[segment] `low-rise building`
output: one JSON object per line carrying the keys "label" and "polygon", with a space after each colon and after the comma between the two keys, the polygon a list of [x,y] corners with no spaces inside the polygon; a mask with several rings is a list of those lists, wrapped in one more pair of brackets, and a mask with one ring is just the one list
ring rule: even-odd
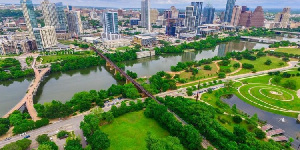
{"label": "low-rise building", "polygon": [[133,39],[133,43],[136,44],[138,44],[144,47],[151,47],[157,44],[157,42],[156,37],[153,37],[149,35],[135,35]]}

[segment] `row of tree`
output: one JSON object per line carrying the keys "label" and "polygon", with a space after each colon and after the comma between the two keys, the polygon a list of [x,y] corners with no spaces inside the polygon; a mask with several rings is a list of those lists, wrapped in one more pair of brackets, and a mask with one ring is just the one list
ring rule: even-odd
{"label": "row of tree", "polygon": [[61,62],[51,63],[51,72],[67,71],[72,70],[88,68],[93,66],[97,66],[103,64],[105,64],[105,61],[99,57],[87,56],[89,57],[72,57],[64,58]]}
{"label": "row of tree", "polygon": [[282,41],[278,42],[273,43],[275,44],[271,44],[270,43],[269,48],[279,48],[280,46],[285,47],[292,46],[296,46],[298,45],[294,42],[286,41]]}
{"label": "row of tree", "polygon": [[159,55],[163,53],[181,53],[185,51],[183,50],[189,49],[202,50],[212,48],[216,46],[220,43],[232,41],[237,40],[241,39],[240,38],[239,36],[235,37],[231,37],[222,38],[222,39],[217,36],[215,37],[209,36],[204,40],[196,41],[188,43],[185,42],[181,44],[176,46],[172,46],[168,44],[164,44],[164,46],[159,48],[159,47],[154,48],[156,55]]}
{"label": "row of tree", "polygon": [[19,111],[15,111],[9,116],[9,120],[10,126],[14,126],[13,130],[12,130],[14,134],[18,134],[31,130],[39,128],[43,126],[45,126],[49,124],[49,120],[44,118],[35,122],[34,121],[29,119],[30,117],[28,113],[23,113],[23,114]]}
{"label": "row of tree", "polygon": [[167,107],[158,104],[154,101],[148,98],[145,102],[146,102],[147,106],[145,111],[145,115],[146,117],[155,119],[160,125],[168,131],[169,131],[172,136],[175,136],[179,138],[181,144],[186,148],[192,150],[197,150],[202,148],[201,144],[202,140],[202,138],[199,133],[195,128],[194,126],[190,125],[182,125],[182,123],[178,121],[177,120],[172,113],[168,112]]}

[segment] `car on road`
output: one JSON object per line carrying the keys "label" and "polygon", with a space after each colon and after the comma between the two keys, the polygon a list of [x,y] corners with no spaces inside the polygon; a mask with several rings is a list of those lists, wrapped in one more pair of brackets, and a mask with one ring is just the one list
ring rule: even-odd
{"label": "car on road", "polygon": [[23,138],[26,139],[30,137],[30,135],[27,135]]}

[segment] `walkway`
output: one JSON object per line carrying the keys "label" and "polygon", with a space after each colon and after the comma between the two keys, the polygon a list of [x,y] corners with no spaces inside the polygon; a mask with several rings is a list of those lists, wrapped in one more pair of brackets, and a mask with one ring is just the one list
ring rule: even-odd
{"label": "walkway", "polygon": [[47,72],[50,71],[50,68],[46,68],[40,69],[35,68],[36,59],[34,59],[34,61],[32,65],[32,67],[34,70],[35,74],[35,78],[31,83],[28,89],[26,94],[22,100],[15,106],[6,114],[2,117],[4,118],[8,118],[10,114],[14,112],[15,110],[19,110],[21,107],[25,105],[32,119],[33,120],[35,121],[40,119],[37,115],[37,113],[34,107],[33,98],[39,86],[42,79]]}

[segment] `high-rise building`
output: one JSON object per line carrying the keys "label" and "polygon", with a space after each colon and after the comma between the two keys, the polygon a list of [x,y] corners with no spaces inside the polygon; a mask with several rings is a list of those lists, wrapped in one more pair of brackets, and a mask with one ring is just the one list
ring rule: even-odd
{"label": "high-rise building", "polygon": [[185,16],[185,27],[186,27],[190,30],[196,29],[195,28],[196,17],[193,15],[194,9],[194,7],[192,6],[188,6],[186,7]]}
{"label": "high-rise building", "polygon": [[146,28],[148,31],[149,33],[151,29],[150,18],[150,4],[149,0],[142,0],[141,3],[141,26]]}
{"label": "high-rise building", "polygon": [[67,15],[68,29],[69,33],[73,34],[71,35],[73,36],[77,36],[83,33],[83,27],[80,15],[80,11],[69,11],[68,13],[67,11]]}
{"label": "high-rise building", "polygon": [[31,39],[35,39],[33,32],[33,28],[37,28],[38,27],[36,18],[33,5],[32,0],[22,0],[20,1],[24,17],[26,22],[27,28],[29,32],[29,35]]}
{"label": "high-rise building", "polygon": [[165,19],[169,19],[172,18],[172,11],[170,10],[165,10],[164,13],[164,17]]}
{"label": "high-rise building", "polygon": [[262,6],[257,6],[257,7],[253,13],[251,17],[250,24],[251,27],[263,27],[264,25],[264,18],[265,20],[264,16],[264,12]]}
{"label": "high-rise building", "polygon": [[150,14],[150,22],[151,24],[155,24],[157,22],[159,14],[159,11],[156,9],[151,9],[150,12],[151,16]]}
{"label": "high-rise building", "polygon": [[237,6],[234,6],[232,15],[231,20],[231,25],[236,26],[240,25],[239,24],[241,14],[242,10],[242,7],[235,5]]}
{"label": "high-rise building", "polygon": [[288,8],[284,8],[282,12],[277,14],[276,14],[274,22],[279,23],[280,23],[279,29],[280,28],[287,28],[287,25],[288,27],[290,16],[291,18],[290,11],[292,9]]}
{"label": "high-rise building", "polygon": [[202,23],[205,24],[213,24],[215,13],[214,15],[215,11],[215,8],[211,7],[213,6],[209,4],[205,7],[204,6],[203,16]]}
{"label": "high-rise building", "polygon": [[170,18],[168,19],[167,20],[166,31],[166,35],[173,36],[175,36],[176,32],[176,19],[174,18]]}
{"label": "high-rise building", "polygon": [[58,28],[55,29],[58,31],[62,31],[64,32],[68,30],[67,23],[66,15],[64,11],[64,7],[62,3],[63,2],[60,2],[55,4],[56,6],[56,11],[58,22]]}
{"label": "high-rise building", "polygon": [[57,22],[58,20],[56,12],[56,8],[54,3],[50,3],[49,0],[45,0],[41,3],[43,16],[44,18],[45,26],[55,26],[53,27],[58,28],[58,22]]}
{"label": "high-rise building", "polygon": [[195,26],[196,27],[200,26],[202,24],[201,22],[202,18],[202,14],[203,2],[191,2],[191,6],[194,6],[193,15],[194,16],[196,17]]}
{"label": "high-rise building", "polygon": [[250,9],[246,7],[248,6],[242,6],[242,9],[239,22],[239,26],[249,27],[250,25],[250,21],[252,13],[252,12],[248,10]]}
{"label": "high-rise building", "polygon": [[42,42],[43,48],[50,48],[57,45],[58,42],[57,41],[56,33],[55,28],[54,26],[46,26],[42,28],[36,28],[35,27],[34,32],[39,33],[40,37]]}
{"label": "high-rise building", "polygon": [[39,32],[35,32],[34,29],[38,27],[36,18],[32,1],[30,0],[22,0],[20,1],[23,13],[26,23],[26,24],[29,34],[30,39],[35,40],[37,45],[38,50],[43,50],[43,47]]}
{"label": "high-rise building", "polygon": [[172,14],[172,18],[173,18],[177,19],[179,15],[179,11],[177,10],[175,6],[172,6],[171,8]]}
{"label": "high-rise building", "polygon": [[56,30],[57,31],[61,32],[65,32],[67,31],[67,27],[66,16],[64,10],[63,4],[61,2],[54,4],[55,3],[50,3],[49,0],[45,0],[41,3],[43,16],[44,18],[45,26],[54,26]]}
{"label": "high-rise building", "polygon": [[118,13],[116,12],[108,12],[104,13],[104,18],[103,16],[104,20],[103,22],[104,24],[104,32],[108,34],[117,34],[119,33],[118,28]]}
{"label": "high-rise building", "polygon": [[227,0],[226,9],[225,11],[224,22],[226,22],[230,23],[231,21],[231,20],[233,9],[235,5],[236,0]]}

